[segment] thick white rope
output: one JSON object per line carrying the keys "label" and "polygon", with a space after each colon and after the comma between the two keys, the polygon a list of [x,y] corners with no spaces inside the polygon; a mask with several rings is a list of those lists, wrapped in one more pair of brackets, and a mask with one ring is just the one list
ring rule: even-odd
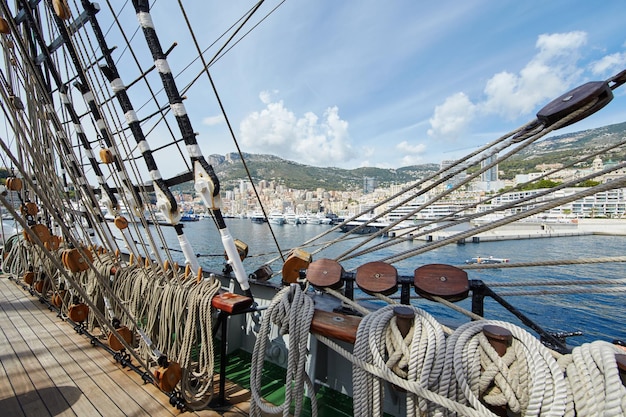
{"label": "thick white rope", "polygon": [[[313,389],[313,385],[305,371],[308,349],[309,331],[314,312],[314,305],[312,299],[303,292],[298,284],[293,284],[289,287],[285,287],[274,297],[264,315],[260,330],[255,343],[251,364],[250,385],[251,394],[250,417],[261,417],[261,411],[272,414],[282,413],[284,417],[292,415],[296,417],[301,414],[305,392],[304,385],[308,387],[310,393],[312,417],[317,417],[317,403]],[[271,324],[278,325],[280,335],[288,335],[289,352],[285,390],[285,401],[277,406],[270,405],[261,397],[261,381],[267,343],[269,339]],[[295,400],[294,413],[290,414],[291,400]]]}
{"label": "thick white rope", "polygon": [[571,355],[565,355],[559,359],[559,363],[562,367],[566,375],[569,401],[566,416],[588,417],[593,416],[609,417],[626,415],[626,388],[620,378],[615,356],[617,354],[623,354],[623,350],[607,342],[601,341],[596,341],[591,343],[586,343],[573,349]]}
{"label": "thick white rope", "polygon": [[[446,355],[446,367],[441,379],[439,393],[448,397],[467,404],[487,414],[491,413],[479,399],[484,395],[484,401],[492,401],[493,405],[506,405],[513,411],[525,416],[562,416],[565,411],[567,388],[563,375],[552,353],[534,337],[522,329],[507,322],[485,320],[476,322],[470,322],[458,328],[448,340]],[[504,357],[500,358],[485,340],[482,331],[483,327],[489,324],[502,327],[509,330],[513,336],[511,344]],[[492,383],[498,388],[491,388]]]}
{"label": "thick white rope", "polygon": [[[394,306],[387,306],[364,317],[359,325],[354,350],[354,356],[383,369],[388,368],[397,375],[410,381],[414,381],[426,389],[435,389],[444,363],[445,336],[442,328],[434,318],[424,311],[412,306],[403,306],[414,311],[415,316],[413,325],[405,337],[402,337],[394,315]],[[360,416],[372,416],[381,414],[384,398],[384,388],[379,379],[357,366],[353,366],[354,414]],[[407,397],[407,415],[411,417],[427,411],[427,402],[410,393]]]}
{"label": "thick white rope", "polygon": [[[380,368],[357,357],[332,340],[322,335],[315,335],[318,340],[357,366],[376,376],[382,380],[387,381],[421,397],[433,403],[438,404],[459,415],[471,417],[483,417],[486,415],[465,405],[449,399],[430,390],[424,388],[414,381],[408,381],[400,377],[394,373],[388,368]],[[491,416],[494,414],[487,414]]]}

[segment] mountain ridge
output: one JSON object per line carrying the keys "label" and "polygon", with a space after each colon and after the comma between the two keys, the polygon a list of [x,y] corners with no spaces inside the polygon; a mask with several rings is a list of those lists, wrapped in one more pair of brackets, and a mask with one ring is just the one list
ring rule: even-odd
{"label": "mountain ridge", "polygon": [[[272,181],[294,189],[356,190],[363,187],[364,178],[374,178],[380,187],[418,180],[439,170],[439,164],[431,163],[401,167],[393,169],[366,167],[351,169],[345,169],[334,167],[318,167],[287,160],[273,155],[243,153],[246,163],[255,184],[261,180]],[[508,160],[499,165],[502,179],[512,179],[516,174],[531,172],[538,165],[558,162],[565,165],[618,143],[626,136],[626,122],[586,130],[548,137],[536,142]],[[240,157],[236,152],[223,155],[210,155],[209,160],[225,189],[234,187],[239,181],[248,177]],[[619,147],[602,155],[605,160],[626,160],[626,150]],[[577,166],[592,165],[590,161]]]}

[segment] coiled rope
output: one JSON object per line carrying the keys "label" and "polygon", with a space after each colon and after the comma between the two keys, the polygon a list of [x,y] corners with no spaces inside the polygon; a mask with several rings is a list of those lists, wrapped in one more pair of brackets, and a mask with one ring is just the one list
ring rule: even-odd
{"label": "coiled rope", "polygon": [[596,341],[591,343],[586,343],[573,349],[571,355],[565,355],[558,360],[566,375],[568,394],[568,405],[565,416],[576,416],[580,417],[595,416],[626,416],[626,388],[620,379],[618,368],[614,356],[619,353],[623,354],[622,350],[607,342],[601,341]]}
{"label": "coiled rope", "polygon": [[[507,322],[485,320],[476,322],[470,322],[458,328],[447,341],[446,358],[446,366],[439,384],[439,393],[448,397],[467,404],[488,415],[493,415],[479,399],[495,406],[506,406],[515,413],[527,416],[562,416],[565,410],[565,405],[567,389],[563,375],[552,353],[534,337],[522,329]],[[494,348],[490,345],[482,331],[485,325],[495,325],[509,330],[512,335],[511,345],[503,357],[499,357]]]}
{"label": "coiled rope", "polygon": [[[415,314],[414,323],[404,338],[397,327],[397,319],[394,315],[394,306],[387,306],[364,317],[359,326],[354,351],[354,356],[383,369],[386,367],[400,377],[410,381],[414,381],[426,389],[435,389],[444,364],[445,336],[442,328],[434,318],[422,310],[411,306],[404,306]],[[359,367],[353,367],[354,414],[360,416],[369,416],[380,415],[383,404],[383,386],[377,378]],[[413,393],[407,396],[407,416],[414,416],[427,411],[427,403],[423,398],[419,398]]]}
{"label": "coiled rope", "polygon": [[[195,409],[202,409],[210,402],[213,392],[214,353],[212,331],[212,299],[220,288],[220,282],[216,279],[203,281],[192,286],[188,297],[187,316],[179,359],[179,363],[183,369],[183,373],[181,381],[181,392],[188,408]],[[197,349],[197,359],[192,358],[192,349]],[[166,315],[169,312],[161,312]]]}
{"label": "coiled rope", "polygon": [[[309,330],[314,312],[313,300],[295,283],[289,287],[285,287],[274,297],[265,314],[255,344],[251,364],[250,387],[252,399],[250,409],[250,417],[261,417],[261,411],[266,413],[298,416],[301,414],[304,396],[304,384],[308,387],[310,393],[312,413],[313,417],[317,417],[317,404],[313,389],[313,385],[305,371],[306,357],[308,353],[308,346]],[[285,390],[285,400],[281,405],[273,406],[264,402],[261,393],[261,380],[266,348],[272,323],[278,326],[280,335],[289,335],[289,352]],[[292,400],[295,400],[294,412],[290,415],[290,405]]]}

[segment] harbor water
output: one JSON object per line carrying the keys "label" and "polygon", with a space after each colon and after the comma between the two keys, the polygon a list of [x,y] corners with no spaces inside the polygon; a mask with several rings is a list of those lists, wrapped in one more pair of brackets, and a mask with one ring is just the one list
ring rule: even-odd
{"label": "harbor water", "polygon": [[[546,330],[553,332],[583,332],[582,336],[568,338],[568,344],[577,345],[599,339],[610,341],[615,339],[626,340],[626,326],[620,321],[626,314],[623,292],[609,292],[613,290],[623,288],[623,284],[603,285],[566,286],[571,281],[620,280],[624,278],[624,263],[597,263],[593,264],[467,270],[469,279],[482,280],[488,285],[507,283],[519,283],[519,287],[493,287],[497,293],[506,295],[506,300]],[[599,236],[591,235],[554,238],[513,240],[447,245],[394,264],[400,275],[413,275],[414,270],[423,265],[436,263],[460,266],[473,257],[508,258],[511,263],[587,259],[603,257],[622,256],[626,251],[626,236]],[[276,260],[271,266],[276,273],[282,264],[268,224],[256,224],[247,219],[226,219],[232,236],[248,244],[249,254],[243,263],[247,273],[252,272],[265,263]],[[184,223],[184,231],[204,270],[221,272],[224,266],[224,251],[214,223],[209,219]],[[330,226],[309,224],[299,225],[288,224],[273,227],[274,236],[285,256],[293,248],[330,228]],[[424,241],[403,241],[397,245],[341,263],[345,270],[352,270],[360,265],[423,245]],[[333,231],[322,239],[326,241],[342,239],[340,243],[313,255],[313,259],[334,258],[366,238],[361,236],[345,238],[345,233]],[[431,313],[444,323],[454,325],[466,320],[460,314],[417,296],[412,303]],[[485,314],[487,318],[504,320],[520,324],[516,319],[491,299],[485,299]],[[164,232],[172,250],[173,260],[184,263],[182,253],[177,251],[178,241],[172,227],[164,227]],[[510,295],[516,291],[544,291],[542,295]],[[458,303],[462,308],[471,309],[470,299]],[[370,244],[385,242],[391,238],[377,237]],[[536,286],[541,282],[559,283],[551,286]],[[320,245],[304,248],[310,252],[318,250]],[[559,295],[559,291],[573,292]]]}

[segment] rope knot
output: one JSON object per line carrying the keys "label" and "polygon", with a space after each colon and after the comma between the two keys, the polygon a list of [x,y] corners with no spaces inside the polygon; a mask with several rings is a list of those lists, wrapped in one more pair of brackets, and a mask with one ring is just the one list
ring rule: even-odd
{"label": "rope knot", "polygon": [[408,377],[408,368],[410,357],[410,348],[414,334],[414,326],[411,326],[406,336],[403,336],[397,324],[397,317],[393,316],[389,323],[386,330],[385,341],[385,345],[388,356],[386,363],[387,367],[393,371],[397,375],[403,378]]}
{"label": "rope knot", "polygon": [[512,412],[519,412],[524,408],[525,404],[528,400],[526,393],[527,385],[524,376],[520,371],[525,368],[523,358],[518,358],[516,350],[512,345],[516,343],[514,338],[511,346],[502,357],[500,356],[494,347],[493,347],[484,333],[478,333],[477,336],[479,345],[480,361],[480,365],[483,370],[478,382],[480,395],[486,403],[495,406],[508,406]]}

